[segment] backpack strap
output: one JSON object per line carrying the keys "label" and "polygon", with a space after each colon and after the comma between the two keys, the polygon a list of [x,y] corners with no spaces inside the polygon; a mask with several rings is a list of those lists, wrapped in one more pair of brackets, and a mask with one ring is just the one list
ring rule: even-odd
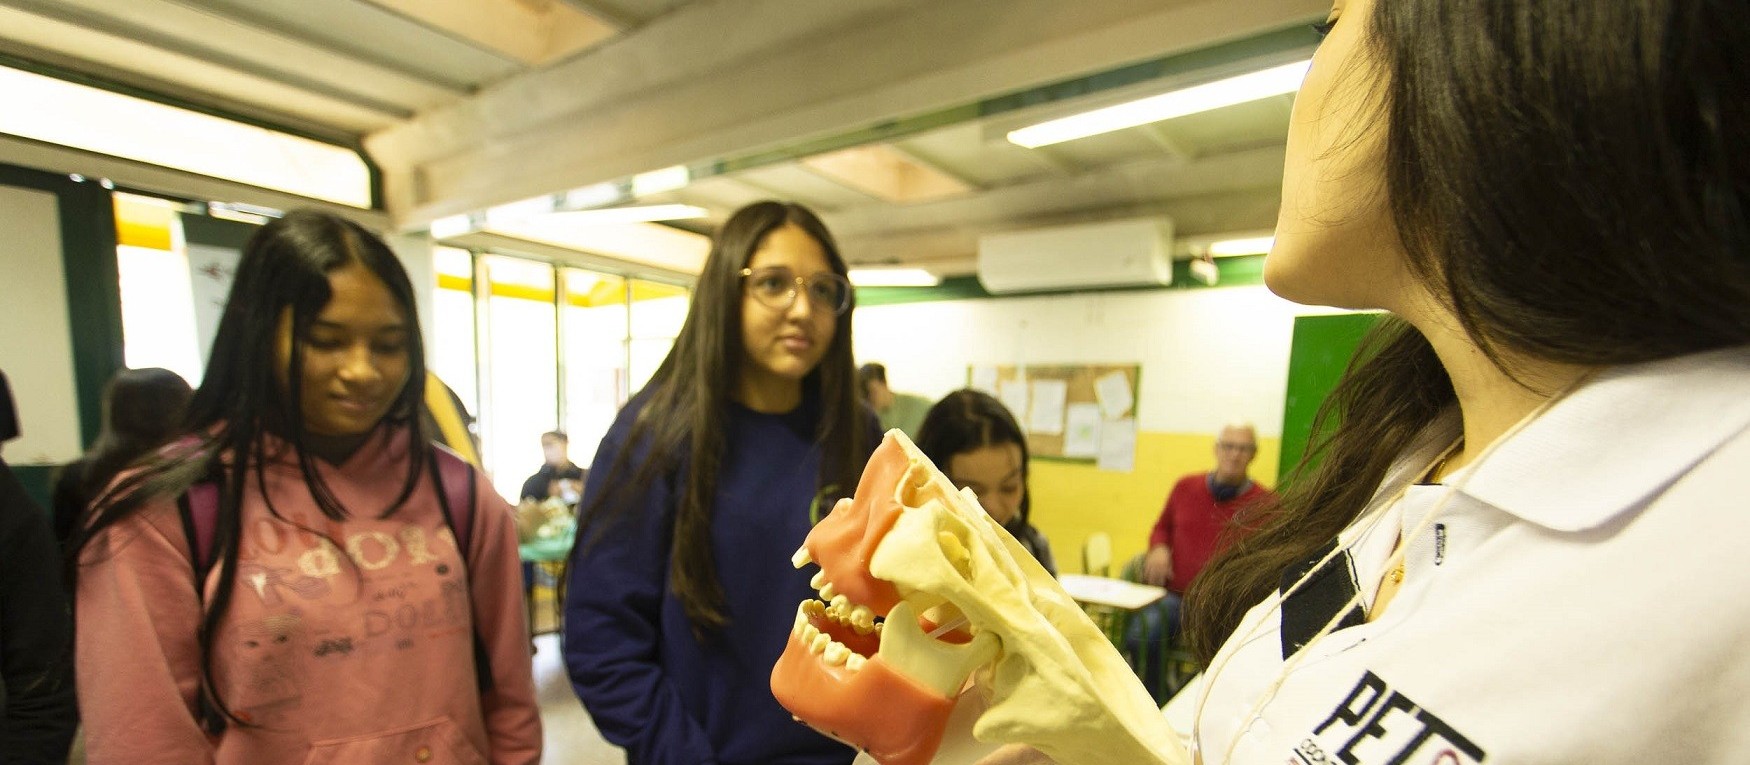
{"label": "backpack strap", "polygon": [[[476,510],[477,474],[473,467],[456,453],[442,444],[433,442],[431,469],[439,488],[440,506],[464,561],[464,567],[470,588],[470,602],[473,569],[469,554]],[[490,691],[494,685],[489,656],[476,623],[473,630],[473,649],[477,686],[482,693]]]}
{"label": "backpack strap", "polygon": [[213,563],[212,555],[219,508],[218,485],[212,481],[193,484],[185,493],[177,498],[185,533],[189,542],[196,591],[204,598],[205,581]]}
{"label": "backpack strap", "polygon": [[454,451],[443,445],[433,442],[433,467],[442,499],[443,511],[465,561],[468,557],[474,523],[476,483],[477,475],[472,466]]}
{"label": "backpack strap", "polygon": [[[212,556],[219,510],[219,495],[217,482],[202,482],[193,485],[176,499],[182,523],[190,548],[194,589],[198,599],[204,602],[206,580],[213,564]],[[197,701],[197,716],[203,729],[211,735],[218,735],[228,727],[228,720],[214,707],[204,688]]]}

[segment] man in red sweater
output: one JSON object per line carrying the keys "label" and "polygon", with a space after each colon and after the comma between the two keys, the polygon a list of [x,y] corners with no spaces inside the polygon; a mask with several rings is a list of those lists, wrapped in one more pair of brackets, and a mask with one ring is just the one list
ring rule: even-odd
{"label": "man in red sweater", "polygon": [[1256,454],[1256,433],[1250,425],[1228,425],[1220,431],[1215,446],[1216,470],[1185,476],[1176,483],[1150,535],[1150,547],[1143,561],[1141,577],[1145,583],[1166,587],[1170,592],[1156,604],[1133,615],[1126,628],[1127,647],[1136,658],[1138,674],[1155,699],[1162,702],[1178,689],[1166,687],[1162,669],[1164,643],[1179,631],[1182,594],[1216,551],[1220,537],[1238,509],[1274,495],[1248,477],[1247,471]]}
{"label": "man in red sweater", "polygon": [[1255,430],[1249,425],[1230,425],[1221,430],[1215,445],[1216,469],[1208,473],[1188,475],[1180,479],[1171,492],[1150,536],[1150,547],[1143,564],[1143,582],[1166,587],[1175,594],[1182,595],[1195,577],[1214,554],[1219,537],[1238,509],[1262,498],[1273,498],[1271,492],[1251,480],[1247,473],[1257,451]]}

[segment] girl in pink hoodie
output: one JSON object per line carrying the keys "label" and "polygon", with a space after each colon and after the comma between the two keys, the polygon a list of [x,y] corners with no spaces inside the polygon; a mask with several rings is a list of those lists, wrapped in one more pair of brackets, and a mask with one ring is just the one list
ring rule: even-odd
{"label": "girl in pink hoodie", "polygon": [[342,763],[536,763],[542,740],[532,682],[513,515],[484,479],[467,481],[472,508],[450,506],[466,493],[447,486],[418,414],[426,376],[411,284],[383,241],[349,221],[323,213],[297,211],[260,229],[245,247],[213,346],[205,381],[193,397],[185,440],[118,480],[92,508],[75,539],[78,692],[92,765]]}

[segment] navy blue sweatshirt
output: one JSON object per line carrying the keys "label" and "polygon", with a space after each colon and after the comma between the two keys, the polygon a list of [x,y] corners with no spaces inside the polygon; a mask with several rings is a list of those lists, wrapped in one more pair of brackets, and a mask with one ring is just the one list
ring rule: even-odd
{"label": "navy blue sweatshirt", "polygon": [[[565,659],[575,691],[608,741],[627,749],[628,765],[844,765],[855,753],[794,721],[776,702],[769,688],[770,671],[784,649],[799,600],[815,595],[807,583],[812,572],[792,569],[790,558],[811,528],[811,506],[817,501],[822,450],[814,441],[819,408],[808,400],[794,412],[776,415],[757,413],[732,403],[727,411],[725,441],[712,512],[711,544],[730,626],[699,641],[669,584],[670,544],[683,476],[660,478],[628,501],[636,505],[599,543],[573,550],[565,611]],[[588,508],[611,486],[630,480],[634,470],[609,472],[645,399],[641,395],[624,408],[603,440],[588,475],[583,507]],[[865,461],[879,435],[871,414],[861,458]]]}

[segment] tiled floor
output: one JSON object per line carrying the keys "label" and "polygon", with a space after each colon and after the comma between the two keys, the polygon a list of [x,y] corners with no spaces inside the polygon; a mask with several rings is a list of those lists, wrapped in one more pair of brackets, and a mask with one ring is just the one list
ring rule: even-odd
{"label": "tiled floor", "polygon": [[549,634],[536,637],[537,652],[534,658],[534,674],[544,733],[544,765],[625,765],[623,751],[603,741],[589,717],[572,691],[560,657],[558,634]]}
{"label": "tiled floor", "polygon": [[625,765],[624,752],[603,740],[571,688],[561,657],[559,635],[553,631],[560,616],[555,606],[555,596],[552,585],[559,572],[557,565],[543,564],[538,571],[530,605],[530,615],[537,631],[545,632],[534,639],[536,652],[533,658],[534,677],[544,732],[544,765]]}

